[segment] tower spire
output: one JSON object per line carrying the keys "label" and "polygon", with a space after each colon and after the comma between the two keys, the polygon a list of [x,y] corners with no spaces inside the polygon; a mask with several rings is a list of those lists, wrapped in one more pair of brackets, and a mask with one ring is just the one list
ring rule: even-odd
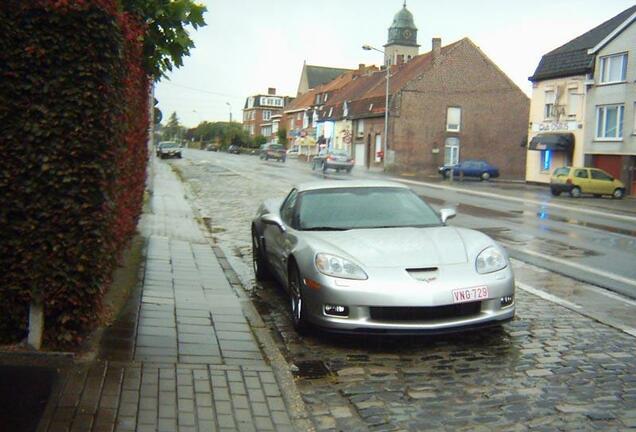
{"label": "tower spire", "polygon": [[403,7],[406,8],[406,0],[404,0]]}

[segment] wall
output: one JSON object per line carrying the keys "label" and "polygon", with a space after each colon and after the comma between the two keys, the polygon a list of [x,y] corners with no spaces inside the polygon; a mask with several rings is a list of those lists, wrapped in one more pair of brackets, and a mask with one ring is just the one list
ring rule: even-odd
{"label": "wall", "polygon": [[[392,101],[389,130],[389,149],[396,150],[396,164],[428,174],[434,174],[443,161],[445,138],[454,136],[460,138],[460,160],[473,159],[484,159],[498,167],[503,177],[523,178],[525,170],[525,149],[520,146],[526,139],[528,128],[529,100],[525,94],[511,81],[469,40],[464,39],[450,51],[438,58],[434,67],[409,83]],[[446,132],[446,112],[451,105],[462,108],[461,129],[459,133]],[[434,149],[438,149],[439,153],[434,153]]]}

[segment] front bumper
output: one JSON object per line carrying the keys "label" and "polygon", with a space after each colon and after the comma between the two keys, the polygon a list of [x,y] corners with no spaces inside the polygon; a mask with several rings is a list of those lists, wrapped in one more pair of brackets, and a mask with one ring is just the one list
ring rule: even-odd
{"label": "front bumper", "polygon": [[[416,281],[405,272],[401,277],[384,278],[374,277],[371,271],[367,281],[355,281],[332,278],[313,271],[309,277],[320,284],[320,289],[303,286],[307,317],[312,324],[328,331],[385,334],[431,334],[453,332],[501,324],[514,318],[516,305],[515,301],[506,306],[501,306],[501,298],[507,296],[515,296],[514,277],[509,267],[487,275],[478,275],[466,265],[454,265],[440,270],[439,279],[430,282]],[[454,305],[452,291],[459,288],[467,288],[485,285],[488,289],[488,297],[480,301],[478,305],[473,304],[468,313],[462,313],[457,316],[448,315],[425,317],[429,310],[448,309]],[[424,310],[424,315],[416,314],[415,318],[378,318],[377,310],[385,308],[396,310],[408,309]],[[325,314],[324,304],[347,306],[348,310],[348,317],[338,317]],[[452,279],[444,274],[453,275]]]}

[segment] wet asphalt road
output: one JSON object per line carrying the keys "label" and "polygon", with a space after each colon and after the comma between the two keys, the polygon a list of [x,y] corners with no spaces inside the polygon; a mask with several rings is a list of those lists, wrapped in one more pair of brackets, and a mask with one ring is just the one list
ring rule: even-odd
{"label": "wet asphalt road", "polygon": [[[434,179],[428,184],[406,180],[411,187],[435,208],[452,207],[457,208],[458,216],[449,224],[481,230],[505,245],[512,257],[631,297],[636,298],[636,224],[636,201],[632,199],[618,200],[588,197],[575,200],[567,196],[552,197],[547,188],[512,184],[491,183],[469,180],[451,183]],[[291,186],[300,182],[320,180],[326,177],[345,181],[350,178],[376,178],[380,175],[356,168],[351,175],[329,171],[326,176],[319,172],[311,171],[310,166],[293,159],[285,163],[262,161],[253,156],[188,150],[184,156],[193,161],[214,161],[215,165],[229,169],[235,174],[271,185],[269,196],[284,196]],[[260,201],[256,198],[247,211],[255,211]]]}
{"label": "wet asphalt road", "polygon": [[[319,333],[302,339],[291,329],[287,298],[275,282],[256,284],[252,273],[249,223],[259,202],[266,197],[283,196],[293,183],[323,178],[295,160],[283,163],[259,161],[256,157],[187,151],[184,160],[170,162],[190,186],[193,202],[218,245],[222,247],[294,372],[311,420],[318,430],[443,430],[447,431],[532,430],[622,430],[636,427],[636,362],[633,337],[521,290],[517,292],[518,310],[516,319],[497,330],[448,336],[399,338],[365,337],[339,337]],[[634,278],[632,265],[615,265],[621,254],[629,254],[634,263],[634,237],[627,219],[610,219],[600,214],[606,206],[619,216],[633,218],[632,202],[591,199],[572,202],[566,198],[552,199],[543,190],[509,187],[510,200],[487,198],[446,189],[444,183],[428,187],[415,185],[414,190],[427,197],[435,207],[458,205],[459,216],[452,223],[489,230],[491,234],[532,251],[548,252],[555,258],[570,260],[592,268],[598,263],[626,278]],[[577,282],[553,276],[550,272],[519,263],[514,266],[519,278],[557,286],[570,285],[573,292],[580,288]],[[578,211],[546,206],[548,216],[537,216],[541,211],[543,200],[582,210]],[[491,193],[489,185],[466,183],[467,187],[482,193]],[[333,178],[349,179],[347,174],[328,175]],[[367,175],[354,170],[353,178]],[[554,220],[559,215],[570,220]]]}

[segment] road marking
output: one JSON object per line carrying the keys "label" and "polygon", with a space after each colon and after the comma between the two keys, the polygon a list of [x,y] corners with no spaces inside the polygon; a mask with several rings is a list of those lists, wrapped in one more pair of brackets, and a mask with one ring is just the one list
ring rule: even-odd
{"label": "road marking", "polygon": [[529,199],[519,198],[487,192],[476,191],[448,186],[435,184],[412,180],[397,178],[392,178],[396,181],[404,183],[428,187],[436,189],[451,190],[484,197],[502,199],[526,204],[527,203],[534,204],[538,206],[551,207],[569,211],[573,211],[598,216],[607,217],[630,222],[636,222],[636,217],[624,215],[615,214],[594,210],[584,208],[580,208],[549,202],[545,202]]}
{"label": "road marking", "polygon": [[583,307],[577,304],[561,299],[561,298],[536,288],[530,286],[524,283],[520,282],[516,282],[516,286],[521,289],[551,302],[573,309],[579,310],[583,308]]}
{"label": "road marking", "polygon": [[518,249],[506,244],[506,246],[520,252],[557,263],[566,266],[568,266],[600,276],[635,287],[636,287],[636,280],[600,270],[591,268],[589,266],[543,254],[538,252],[526,250]]}
{"label": "road marking", "polygon": [[[521,282],[516,282],[517,288],[530,293],[543,299],[562,306],[607,325],[618,329],[632,336],[636,337],[636,328],[630,327],[619,321],[607,317],[602,314],[598,315],[593,311],[589,311],[582,306],[568,301],[556,296]],[[618,299],[624,301],[626,299]],[[634,302],[627,302],[631,304]]]}

